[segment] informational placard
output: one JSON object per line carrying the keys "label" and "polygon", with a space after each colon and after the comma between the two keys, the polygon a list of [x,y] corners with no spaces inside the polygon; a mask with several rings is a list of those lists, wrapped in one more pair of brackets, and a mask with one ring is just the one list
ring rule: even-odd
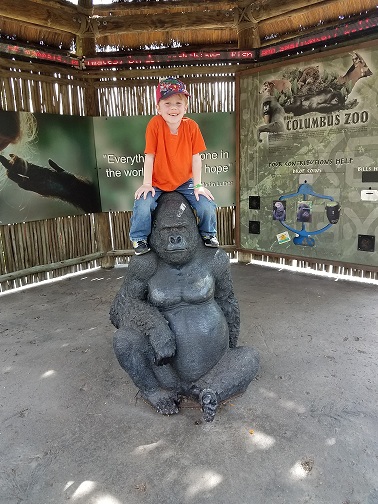
{"label": "informational placard", "polygon": [[[372,190],[378,190],[378,49],[363,47],[354,48],[325,57],[316,54],[313,60],[294,60],[289,64],[257,72],[244,72],[240,79],[240,166],[241,244],[243,248],[270,252],[364,264],[378,265],[375,242],[378,235],[378,203]],[[258,210],[248,203],[259,196],[260,204]],[[282,239],[285,232],[290,239]]]}

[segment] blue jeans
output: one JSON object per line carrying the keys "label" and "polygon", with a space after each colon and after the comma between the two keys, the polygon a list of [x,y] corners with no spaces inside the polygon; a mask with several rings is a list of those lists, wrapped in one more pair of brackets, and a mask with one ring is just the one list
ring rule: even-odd
{"label": "blue jeans", "polygon": [[[213,200],[208,200],[204,195],[199,195],[199,201],[196,200],[194,193],[193,180],[191,179],[174,190],[180,193],[186,198],[193,209],[194,209],[199,220],[198,226],[201,236],[216,236],[216,205]],[[134,201],[133,213],[131,218],[130,239],[132,241],[146,240],[151,232],[151,214],[156,207],[158,199],[164,191],[155,187],[155,196],[153,197],[150,191],[145,200],[142,196]]]}

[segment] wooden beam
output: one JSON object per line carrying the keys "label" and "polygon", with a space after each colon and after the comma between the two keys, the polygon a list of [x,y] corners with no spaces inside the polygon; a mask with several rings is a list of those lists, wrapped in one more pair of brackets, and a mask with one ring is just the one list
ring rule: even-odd
{"label": "wooden beam", "polygon": [[143,15],[155,15],[164,14],[169,15],[175,13],[191,12],[195,11],[203,13],[209,11],[230,11],[237,8],[237,0],[182,0],[171,2],[166,1],[162,2],[145,2],[123,3],[114,3],[106,5],[98,5],[94,6],[94,15],[107,16]]}
{"label": "wooden beam", "polygon": [[[312,27],[306,33],[301,30],[289,33],[280,34],[273,40],[269,40],[262,43],[262,45],[268,45],[302,36],[305,34],[313,34],[320,33],[326,29],[334,27],[339,20],[334,19],[327,22],[316,28]],[[281,19],[286,18],[294,17],[301,14],[306,14],[311,16],[311,10],[317,8],[317,6],[312,6],[300,8],[292,12],[290,12],[285,15],[280,14],[274,17],[259,22],[259,27],[261,32],[267,31],[272,23],[279,23]],[[376,10],[376,0],[361,0],[361,4],[364,4],[363,8],[369,12],[369,6],[374,13]],[[340,0],[323,0],[323,4],[327,3],[327,8],[334,9],[340,6]]]}
{"label": "wooden beam", "polygon": [[34,4],[40,4],[44,6],[45,8],[47,7],[57,9],[65,9],[72,10],[76,11],[77,7],[75,5],[71,4],[65,0],[32,0]]}
{"label": "wooden beam", "polygon": [[[94,66],[83,70],[64,65],[60,66],[52,63],[46,63],[39,61],[29,61],[15,60],[0,57],[0,68],[1,76],[15,78],[21,77],[30,80],[37,80],[49,81],[53,79],[60,83],[64,84],[77,85],[86,88],[91,80],[108,78],[112,79],[121,77],[124,75],[130,76],[130,72],[137,76],[140,71],[144,76],[148,68],[142,69],[135,68],[130,70],[129,67],[117,67],[115,71],[113,68],[105,67],[100,70]],[[238,64],[217,66],[213,65],[209,66],[204,65],[197,68],[196,64],[190,65],[181,64],[177,69],[184,68],[193,73],[192,69],[207,69],[209,74],[220,73],[233,73],[235,68],[239,68]],[[176,70],[163,67],[159,70],[151,68],[151,72],[158,71],[164,75],[169,74]],[[183,71],[178,70],[179,74]],[[101,58],[102,54],[97,56]],[[18,73],[13,70],[17,69]]]}
{"label": "wooden beam", "polygon": [[[15,61],[7,58],[0,58],[1,77],[5,76],[5,71],[10,73],[6,76],[15,78],[19,76],[13,69],[17,69],[26,72],[24,76],[31,80],[40,80],[53,78],[64,83],[77,84],[85,87],[86,85],[85,75],[79,69],[66,66],[61,66],[54,64],[24,61],[19,60]],[[64,79],[65,76],[69,76],[71,79]],[[62,77],[55,77],[57,73]]]}
{"label": "wooden beam", "polygon": [[101,259],[106,256],[105,252],[98,252],[87,255],[79,257],[73,259],[69,259],[57,262],[44,265],[36,266],[2,275],[0,275],[0,283],[18,278],[45,272],[51,271],[65,267]]}
{"label": "wooden beam", "polygon": [[0,5],[0,16],[13,21],[19,21],[36,25],[43,29],[58,30],[75,34],[80,34],[82,30],[82,23],[80,23],[77,7],[66,4],[60,6],[55,2],[50,2],[46,5],[30,0],[22,0],[22,2],[16,2],[13,0],[1,0]]}
{"label": "wooden beam", "polygon": [[145,15],[123,16],[114,17],[112,16],[100,19],[98,28],[99,36],[115,35],[125,33],[134,33],[150,31],[157,31],[164,32],[176,30],[216,29],[236,28],[236,24],[233,13],[218,11],[214,12],[198,13],[199,12],[190,13],[175,13],[168,16],[162,15]]}
{"label": "wooden beam", "polygon": [[[79,80],[58,78],[51,75],[52,76],[41,75],[37,73],[26,73],[21,71],[16,73],[11,71],[1,71],[0,83],[2,79],[22,79],[26,81],[45,82],[74,87],[75,86],[86,89],[90,89],[90,85],[87,81]],[[92,115],[97,115],[95,114],[89,114]],[[82,74],[80,77],[82,78]]]}
{"label": "wooden beam", "polygon": [[239,0],[237,3],[240,8],[246,8],[248,7],[255,20],[258,22],[273,17],[286,14],[300,8],[307,7],[311,7],[315,5],[319,6],[327,2],[327,0],[292,0],[288,1],[280,0],[258,0],[253,2],[250,0]]}
{"label": "wooden beam", "polygon": [[[281,0],[259,0],[252,2],[249,0],[238,0],[239,7],[248,7],[255,20],[258,22],[265,20],[272,21],[277,21],[276,17],[285,17],[288,15],[296,15],[302,12],[309,13],[312,9],[317,8],[325,9],[338,7],[340,11],[340,14],[343,14],[342,10],[343,8],[341,0],[290,0],[290,2]],[[361,10],[371,10],[376,9],[377,0],[361,0],[358,5],[356,4],[356,9],[359,11],[354,14],[359,14]]]}
{"label": "wooden beam", "polygon": [[[169,16],[161,11],[160,14],[153,15],[152,9],[141,14],[141,10],[134,10],[125,15],[125,10],[119,10],[123,15],[114,16],[109,14],[109,9],[103,11],[107,16],[92,17],[85,14],[77,7],[71,6],[62,8],[55,2],[49,2],[46,6],[33,0],[24,0],[16,3],[12,0],[0,0],[0,17],[32,24],[48,30],[57,30],[70,33],[85,38],[90,38],[94,35],[99,36],[127,33],[133,33],[149,31],[161,31],[203,29],[215,29],[235,27],[234,15],[232,10],[224,10],[204,9],[202,4],[193,12],[173,12]],[[89,12],[90,8],[83,11]]]}
{"label": "wooden beam", "polygon": [[[94,84],[95,88],[112,87],[120,87],[127,86],[127,82],[120,80],[114,81],[114,76],[118,79],[130,79],[143,76],[144,77],[175,76],[199,75],[203,76],[210,75],[228,74],[232,76],[238,71],[255,67],[254,63],[246,65],[209,66],[198,67],[198,66],[184,66],[172,68],[168,68],[152,69],[148,68],[131,70],[127,69],[119,69],[115,72],[98,72],[94,73],[90,72],[85,76],[89,79],[95,79]],[[104,81],[107,77],[110,81]]]}

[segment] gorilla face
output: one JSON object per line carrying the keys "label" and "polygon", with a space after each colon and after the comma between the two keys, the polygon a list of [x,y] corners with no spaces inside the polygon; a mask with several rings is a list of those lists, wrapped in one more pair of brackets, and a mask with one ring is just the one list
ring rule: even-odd
{"label": "gorilla face", "polygon": [[279,201],[276,201],[274,204],[273,215],[273,219],[278,220],[285,220],[286,216],[286,213],[285,208],[283,203]]}
{"label": "gorilla face", "polygon": [[304,203],[300,203],[298,206],[297,217],[297,221],[300,222],[311,222],[311,208],[308,204]]}
{"label": "gorilla face", "polygon": [[159,198],[157,208],[154,215],[152,231],[150,237],[150,245],[160,258],[170,264],[184,264],[190,260],[194,255],[198,245],[199,238],[199,234],[194,214],[188,202],[183,196],[178,193],[173,192],[164,194]]}

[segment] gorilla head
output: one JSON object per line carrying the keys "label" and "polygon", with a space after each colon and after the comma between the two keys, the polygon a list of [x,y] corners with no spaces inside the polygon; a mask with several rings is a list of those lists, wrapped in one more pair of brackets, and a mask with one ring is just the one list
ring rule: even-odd
{"label": "gorilla head", "polygon": [[193,257],[200,242],[200,236],[198,231],[196,219],[189,203],[181,194],[174,192],[162,194],[159,199],[157,207],[154,213],[152,230],[149,241],[152,248],[161,259],[170,264],[183,264],[189,261]]}
{"label": "gorilla head", "polygon": [[311,208],[310,204],[305,202],[300,202],[298,206],[297,217],[297,221],[307,223],[305,222],[310,222],[312,221]]}
{"label": "gorilla head", "polygon": [[279,220],[281,221],[286,219],[286,212],[284,204],[280,201],[276,201],[275,203],[274,201],[273,214],[273,219],[275,220]]}

